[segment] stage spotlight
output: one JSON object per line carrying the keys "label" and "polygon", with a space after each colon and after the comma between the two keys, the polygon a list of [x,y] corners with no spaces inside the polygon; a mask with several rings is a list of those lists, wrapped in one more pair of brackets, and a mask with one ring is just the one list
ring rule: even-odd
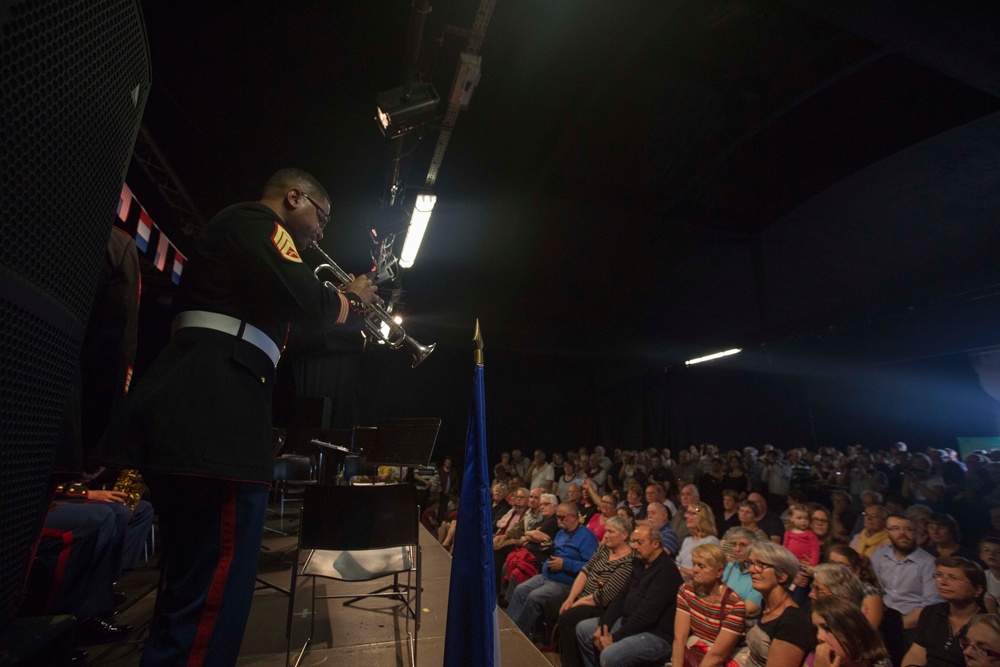
{"label": "stage spotlight", "polygon": [[432,85],[425,82],[416,82],[407,87],[401,87],[378,93],[376,121],[385,137],[395,139],[432,122],[440,98]]}
{"label": "stage spotlight", "polygon": [[688,366],[736,354],[742,351],[741,348],[734,348],[728,350],[685,361],[685,365]]}

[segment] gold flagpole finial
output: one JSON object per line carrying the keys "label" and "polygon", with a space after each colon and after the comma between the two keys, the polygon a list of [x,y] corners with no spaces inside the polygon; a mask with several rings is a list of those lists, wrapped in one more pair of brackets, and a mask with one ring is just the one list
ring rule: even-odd
{"label": "gold flagpole finial", "polygon": [[478,319],[477,317],[475,328],[474,336],[473,340],[476,346],[475,355],[475,361],[476,365],[484,365],[483,354],[484,344]]}

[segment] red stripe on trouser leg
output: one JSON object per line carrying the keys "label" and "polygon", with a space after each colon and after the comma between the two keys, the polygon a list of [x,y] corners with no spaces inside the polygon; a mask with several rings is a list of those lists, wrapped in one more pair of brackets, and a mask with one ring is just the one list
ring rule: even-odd
{"label": "red stripe on trouser leg", "polygon": [[188,667],[199,667],[203,665],[207,651],[221,607],[234,551],[236,526],[236,505],[237,483],[229,482],[224,485],[220,514],[220,531],[219,561],[201,615],[194,643],[187,663]]}
{"label": "red stripe on trouser leg", "polygon": [[54,537],[62,540],[62,547],[58,558],[48,599],[46,603],[45,609],[50,610],[54,607],[61,590],[62,584],[68,564],[73,540],[73,533],[54,529],[43,529],[41,535],[47,537]]}

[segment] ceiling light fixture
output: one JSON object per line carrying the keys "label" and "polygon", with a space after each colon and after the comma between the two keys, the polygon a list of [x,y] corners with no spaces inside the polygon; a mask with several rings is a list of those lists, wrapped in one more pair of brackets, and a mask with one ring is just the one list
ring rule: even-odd
{"label": "ceiling light fixture", "polygon": [[436,195],[428,193],[422,193],[417,196],[407,233],[399,259],[399,265],[403,268],[409,268],[413,266],[436,201]]}
{"label": "ceiling light fixture", "polygon": [[684,362],[686,366],[688,366],[736,354],[743,350],[740,348],[734,348],[728,350],[693,359]]}

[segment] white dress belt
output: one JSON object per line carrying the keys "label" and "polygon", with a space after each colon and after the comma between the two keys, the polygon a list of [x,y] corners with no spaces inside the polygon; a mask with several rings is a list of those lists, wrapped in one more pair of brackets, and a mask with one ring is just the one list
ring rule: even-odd
{"label": "white dress belt", "polygon": [[[223,314],[207,311],[192,310],[179,313],[173,321],[171,332],[172,336],[178,329],[192,327],[210,329],[237,336],[255,346],[267,355],[276,367],[280,357],[280,350],[276,344],[268,335],[249,323],[245,323],[238,319]],[[242,334],[239,333],[242,325]]]}

